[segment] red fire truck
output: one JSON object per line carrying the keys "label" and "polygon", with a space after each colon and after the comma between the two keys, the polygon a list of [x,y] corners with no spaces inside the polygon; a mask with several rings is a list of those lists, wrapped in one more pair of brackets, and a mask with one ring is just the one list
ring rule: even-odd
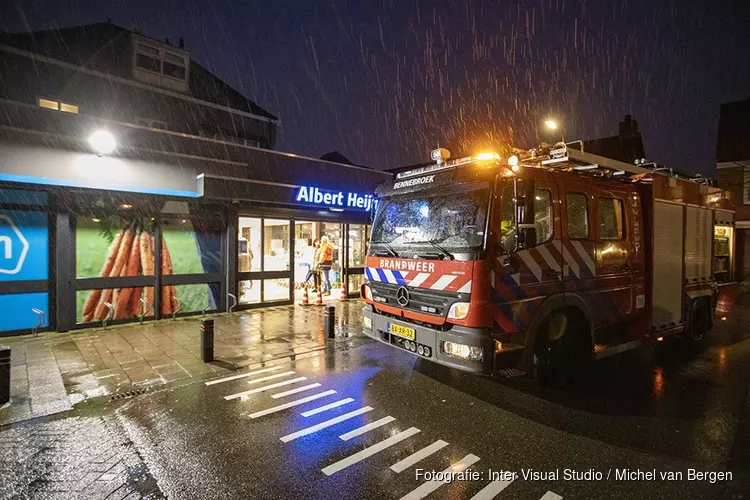
{"label": "red fire truck", "polygon": [[375,214],[362,289],[364,332],[374,339],[446,366],[478,373],[510,376],[526,372],[546,383],[562,380],[590,361],[638,348],[647,340],[678,336],[695,349],[705,346],[716,315],[720,318],[728,314],[738,287],[733,280],[734,214],[729,194],[709,185],[706,179],[688,177],[651,163],[632,165],[584,152],[581,141],[514,152],[507,160],[492,152],[450,161],[447,149],[432,151],[436,164],[397,174],[393,182],[378,189],[379,205]]}

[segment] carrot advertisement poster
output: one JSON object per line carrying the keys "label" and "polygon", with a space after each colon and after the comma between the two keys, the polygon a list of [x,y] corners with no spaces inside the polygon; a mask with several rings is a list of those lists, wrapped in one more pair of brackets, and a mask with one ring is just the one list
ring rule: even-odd
{"label": "carrot advertisement poster", "polygon": [[[77,278],[153,276],[157,265],[162,275],[181,274],[201,274],[221,271],[221,231],[208,224],[188,219],[169,219],[162,222],[162,250],[160,262],[155,262],[154,222],[147,218],[137,218],[130,220],[118,217],[104,219],[78,217],[76,233]],[[113,319],[131,319],[154,316],[154,287],[131,287],[129,288],[99,289],[79,291],[77,297],[77,322],[82,323],[103,320],[109,312],[108,303],[114,307]],[[174,312],[192,312],[215,308],[218,302],[219,284],[191,284],[187,285],[163,285],[160,290],[161,316],[170,316]]]}

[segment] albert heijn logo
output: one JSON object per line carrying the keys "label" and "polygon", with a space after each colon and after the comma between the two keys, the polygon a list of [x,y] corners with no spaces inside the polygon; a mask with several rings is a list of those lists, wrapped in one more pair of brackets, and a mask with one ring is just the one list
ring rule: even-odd
{"label": "albert heijn logo", "polygon": [[29,243],[9,215],[0,214],[0,274],[8,274],[13,275],[19,273],[22,268],[29,249]]}

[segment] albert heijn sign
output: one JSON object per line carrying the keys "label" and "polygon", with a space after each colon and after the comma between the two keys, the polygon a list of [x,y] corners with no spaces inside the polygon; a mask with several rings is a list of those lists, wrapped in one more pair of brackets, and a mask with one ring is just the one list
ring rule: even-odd
{"label": "albert heijn sign", "polygon": [[377,208],[377,201],[372,194],[361,194],[353,192],[334,191],[311,186],[301,186],[296,190],[295,197],[295,201],[337,209],[345,209],[367,211]]}
{"label": "albert heijn sign", "polygon": [[0,213],[0,281],[47,279],[48,248],[47,217],[46,212],[3,210]]}

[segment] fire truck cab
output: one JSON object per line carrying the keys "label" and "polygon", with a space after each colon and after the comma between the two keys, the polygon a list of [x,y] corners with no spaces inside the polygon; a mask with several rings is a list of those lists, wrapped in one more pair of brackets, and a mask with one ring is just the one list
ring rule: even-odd
{"label": "fire truck cab", "polygon": [[446,150],[433,151],[434,165],[398,174],[392,183],[381,187],[366,264],[366,281],[361,290],[365,335],[446,366],[477,373],[510,376],[528,372],[545,384],[561,379],[590,361],[640,347],[644,341],[679,334],[694,348],[705,346],[718,306],[720,317],[728,313],[738,286],[733,280],[733,211],[728,194],[708,185],[707,180],[683,176],[653,164],[630,165],[559,144],[516,152],[506,160],[493,152],[451,161]]}

